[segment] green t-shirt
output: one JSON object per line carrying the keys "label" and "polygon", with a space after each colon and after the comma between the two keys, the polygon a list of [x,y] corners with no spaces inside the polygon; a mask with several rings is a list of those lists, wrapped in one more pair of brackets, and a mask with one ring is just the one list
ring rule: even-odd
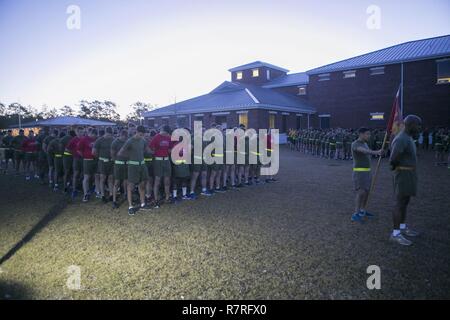
{"label": "green t-shirt", "polygon": [[132,137],[127,140],[127,141],[123,147],[126,152],[127,152],[129,162],[130,161],[137,161],[141,162],[144,161],[144,154],[146,143],[145,139],[141,138]]}
{"label": "green t-shirt", "polygon": [[21,150],[22,144],[25,138],[25,136],[18,135],[13,138],[11,142],[11,147],[17,150]]}
{"label": "green t-shirt", "polygon": [[94,146],[97,152],[98,157],[101,158],[105,158],[110,159],[110,157],[111,147],[114,139],[112,136],[108,137],[103,136],[95,141]]}
{"label": "green t-shirt", "polygon": [[68,135],[67,135],[62,138],[60,140],[61,143],[63,148],[65,149],[68,144],[72,138],[72,136]]}
{"label": "green t-shirt", "polygon": [[356,168],[370,168],[371,166],[370,155],[362,153],[356,150],[360,147],[365,149],[369,149],[368,144],[358,139],[352,143],[351,148],[353,159],[353,167]]}
{"label": "green t-shirt", "polygon": [[54,138],[48,145],[47,152],[48,154],[53,155],[58,154],[62,154],[64,151],[64,149],[61,144],[60,139],[56,138]]}
{"label": "green t-shirt", "polygon": [[118,156],[118,153],[123,146],[126,142],[126,140],[122,140],[118,138],[117,138],[112,142],[111,147],[112,152],[115,156],[114,160],[125,161],[127,160],[127,158],[122,156],[123,157]]}
{"label": "green t-shirt", "polygon": [[403,131],[395,137],[392,144],[391,155],[391,162],[396,161],[395,166],[408,166],[415,167],[417,163],[416,148],[415,144],[411,136],[410,136]]}

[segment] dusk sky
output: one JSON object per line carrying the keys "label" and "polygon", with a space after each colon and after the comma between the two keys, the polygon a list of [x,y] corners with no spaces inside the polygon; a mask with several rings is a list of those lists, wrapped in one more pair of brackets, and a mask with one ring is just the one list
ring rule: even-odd
{"label": "dusk sky", "polygon": [[[230,80],[229,68],[258,60],[268,62],[298,72],[407,41],[450,34],[450,0],[404,1],[385,0],[309,1],[232,1],[171,1],[107,0],[0,0],[0,103],[18,102],[40,108],[44,103],[50,107],[60,107],[66,104],[75,107],[80,99],[110,100],[116,102],[122,115],[127,114],[130,104],[141,101],[162,106],[209,92],[225,80]],[[66,11],[71,4],[80,7],[80,29],[69,30],[66,23],[70,15]],[[380,29],[368,28],[367,21],[370,15],[366,11],[373,4],[381,9]]]}

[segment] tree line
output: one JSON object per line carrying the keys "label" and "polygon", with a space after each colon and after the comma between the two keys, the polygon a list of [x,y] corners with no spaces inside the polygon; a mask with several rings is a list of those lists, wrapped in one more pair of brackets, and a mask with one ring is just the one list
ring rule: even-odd
{"label": "tree line", "polygon": [[45,105],[39,110],[31,105],[23,105],[17,102],[9,104],[0,103],[0,128],[6,128],[12,125],[18,124],[20,119],[21,123],[32,122],[38,120],[43,120],[63,116],[75,116],[88,119],[92,119],[104,121],[110,121],[118,123],[125,121],[128,122],[138,122],[142,119],[144,112],[154,110],[156,106],[148,103],[140,102],[139,101],[130,105],[130,111],[123,120],[117,111],[117,104],[107,100],[103,101],[95,100],[93,101],[81,100],[76,109],[68,105],[58,108]]}

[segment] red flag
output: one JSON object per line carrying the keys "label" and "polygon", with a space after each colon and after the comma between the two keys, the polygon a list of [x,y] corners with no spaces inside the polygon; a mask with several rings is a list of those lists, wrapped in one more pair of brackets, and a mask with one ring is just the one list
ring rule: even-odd
{"label": "red flag", "polygon": [[403,122],[403,118],[400,106],[400,88],[399,86],[394,102],[391,113],[387,128],[387,134],[388,136],[395,135],[402,129]]}

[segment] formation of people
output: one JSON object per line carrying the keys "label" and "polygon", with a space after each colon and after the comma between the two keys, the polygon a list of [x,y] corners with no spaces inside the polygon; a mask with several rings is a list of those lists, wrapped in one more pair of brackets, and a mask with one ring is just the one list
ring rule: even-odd
{"label": "formation of people", "polygon": [[[171,158],[171,152],[178,142],[171,141],[171,128],[165,124],[159,130],[151,129],[140,126],[117,130],[110,127],[102,129],[78,127],[74,129],[43,129],[36,135],[31,129],[26,137],[24,130],[20,130],[18,135],[13,137],[10,130],[0,141],[5,151],[2,169],[6,174],[11,163],[17,175],[24,173],[27,181],[38,179],[41,184],[47,184],[55,191],[62,191],[75,199],[81,194],[82,202],[88,202],[94,196],[106,203],[111,202],[114,209],[118,208],[122,202],[127,201],[129,214],[133,215],[139,210],[157,209],[163,204],[169,204],[184,200],[194,200],[200,195],[206,197],[244,187],[277,181],[273,176],[260,177],[261,161],[253,164],[249,159],[247,147],[243,164],[217,164],[207,164],[204,160],[188,162]],[[270,131],[267,135],[267,151],[271,151],[272,139]],[[213,154],[212,157],[224,157],[227,152],[224,144],[223,154]],[[218,125],[212,123],[211,128],[219,129],[225,136],[225,131]],[[234,137],[234,149],[232,153],[237,154],[237,137]],[[245,126],[241,125],[233,131],[240,129],[245,130]],[[180,148],[180,157],[187,150]]]}
{"label": "formation of people", "polygon": [[[352,129],[332,128],[334,129],[301,129],[297,130],[293,129],[289,130],[287,138],[290,149],[312,155],[329,159],[342,160],[352,160],[351,144],[358,138],[358,130]],[[434,129],[424,129],[414,140],[417,149],[430,150],[435,153],[435,166],[446,166],[450,169],[450,128],[438,128]],[[367,143],[368,147],[373,150],[382,148],[383,143],[386,131],[382,129],[373,129]],[[383,156],[390,156],[390,137],[387,137],[385,145],[385,152]]]}

